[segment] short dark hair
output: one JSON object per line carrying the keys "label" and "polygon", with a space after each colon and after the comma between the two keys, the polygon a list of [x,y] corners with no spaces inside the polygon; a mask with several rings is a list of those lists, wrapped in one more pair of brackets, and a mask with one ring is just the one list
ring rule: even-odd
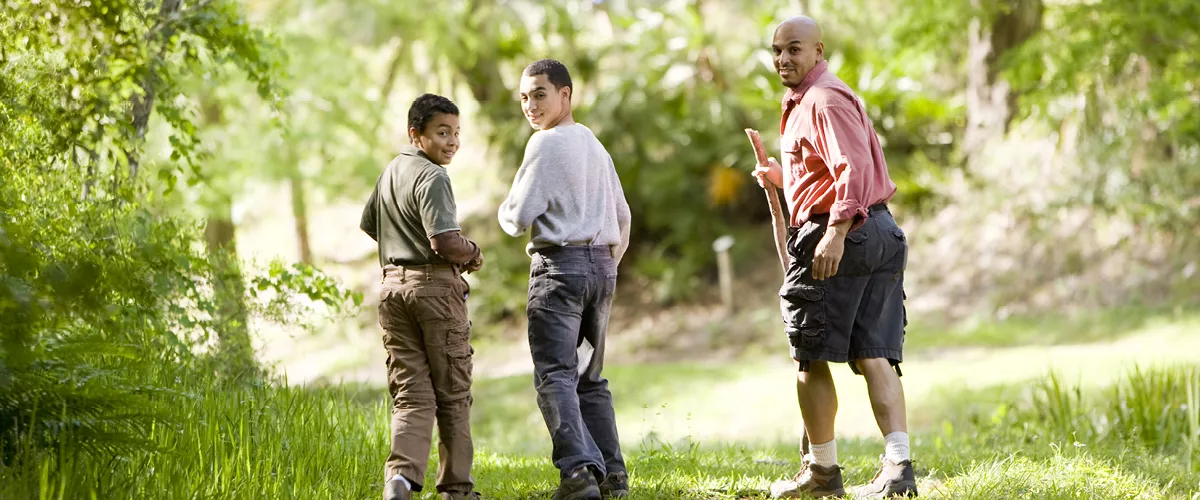
{"label": "short dark hair", "polygon": [[549,81],[557,88],[567,87],[573,96],[573,86],[570,74],[565,65],[559,61],[552,59],[542,59],[532,63],[524,69],[524,74],[528,76],[546,75]]}
{"label": "short dark hair", "polygon": [[408,124],[409,128],[415,128],[418,132],[423,133],[426,127],[435,114],[440,113],[455,115],[459,115],[459,108],[449,99],[439,95],[429,93],[425,93],[414,100],[408,112]]}

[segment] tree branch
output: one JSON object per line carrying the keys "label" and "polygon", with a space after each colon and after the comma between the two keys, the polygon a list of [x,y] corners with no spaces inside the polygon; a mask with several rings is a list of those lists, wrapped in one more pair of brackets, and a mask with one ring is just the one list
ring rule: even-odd
{"label": "tree branch", "polygon": [[[159,25],[165,25],[160,37],[151,36],[159,33],[155,30],[147,34],[148,41],[158,37],[163,44],[159,49],[157,56],[151,60],[147,73],[139,83],[143,93],[135,93],[130,99],[132,111],[132,122],[135,132],[132,143],[123,148],[128,164],[131,181],[137,179],[140,164],[139,149],[147,131],[149,119],[153,109],[156,91],[157,69],[165,54],[167,43],[174,34],[173,24],[168,22],[179,14],[181,0],[165,0],[159,9]],[[200,8],[211,1],[207,0],[199,4],[194,8]]]}

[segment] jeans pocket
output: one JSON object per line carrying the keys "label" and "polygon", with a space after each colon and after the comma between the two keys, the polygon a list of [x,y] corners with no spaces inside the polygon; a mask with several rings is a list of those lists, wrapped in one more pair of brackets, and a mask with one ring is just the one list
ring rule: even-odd
{"label": "jeans pocket", "polygon": [[580,314],[583,309],[583,301],[588,285],[588,276],[584,274],[568,274],[555,272],[531,280],[527,307],[527,311],[544,310],[567,314]]}

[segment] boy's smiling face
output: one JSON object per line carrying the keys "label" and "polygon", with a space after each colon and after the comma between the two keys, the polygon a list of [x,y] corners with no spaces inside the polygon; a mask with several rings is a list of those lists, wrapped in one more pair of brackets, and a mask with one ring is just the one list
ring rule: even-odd
{"label": "boy's smiling face", "polygon": [[533,128],[540,130],[552,128],[560,122],[569,108],[569,97],[570,89],[566,87],[557,88],[550,81],[547,75],[523,75],[520,82],[520,97],[523,113]]}
{"label": "boy's smiling face", "polygon": [[419,132],[413,127],[409,132],[413,145],[422,150],[438,165],[448,165],[457,151],[459,144],[459,116],[452,114],[439,112],[434,114],[427,124],[423,132]]}

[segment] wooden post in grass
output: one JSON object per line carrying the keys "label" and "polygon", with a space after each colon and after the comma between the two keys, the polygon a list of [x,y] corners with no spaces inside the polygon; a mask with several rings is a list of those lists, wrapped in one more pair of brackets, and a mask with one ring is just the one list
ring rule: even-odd
{"label": "wooden post in grass", "polygon": [[727,315],[731,315],[735,310],[733,295],[733,290],[732,265],[729,251],[734,243],[734,238],[729,235],[724,235],[717,239],[713,243],[713,249],[717,255],[720,289],[722,301]]}

